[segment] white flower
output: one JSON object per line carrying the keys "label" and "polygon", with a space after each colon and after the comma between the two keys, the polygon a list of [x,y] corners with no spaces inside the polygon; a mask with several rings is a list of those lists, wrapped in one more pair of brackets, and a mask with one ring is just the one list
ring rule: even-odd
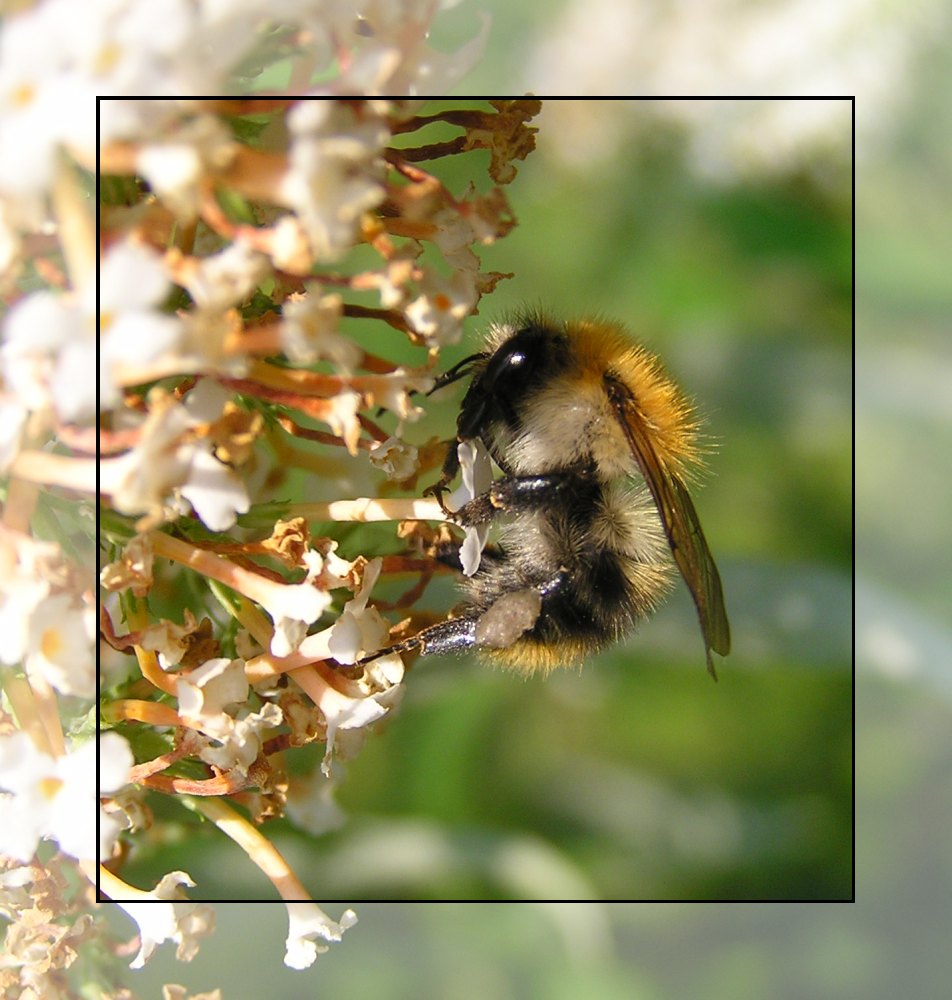
{"label": "white flower", "polygon": [[226,167],[233,157],[237,146],[224,122],[214,115],[207,114],[196,117],[169,121],[165,129],[153,132],[151,141],[144,143],[135,160],[137,169],[148,181],[153,190],[182,221],[191,221],[198,212],[201,183],[208,173]]}
{"label": "white flower", "polygon": [[134,383],[165,355],[174,354],[181,344],[182,326],[178,318],[158,312],[158,308],[172,287],[159,253],[151,248],[129,239],[113,246],[107,253],[100,269],[99,305],[100,349],[100,408],[105,409],[115,408],[121,400],[120,386]]}
{"label": "white flower", "polygon": [[331,628],[328,640],[328,647],[332,656],[340,663],[353,664],[361,654],[381,648],[386,642],[390,631],[376,609],[367,607],[371,592],[382,567],[382,559],[376,558],[366,564],[360,587],[351,600],[345,603],[342,613]]}
{"label": "white flower", "polygon": [[115,508],[125,514],[148,514],[157,520],[161,519],[165,506],[170,503],[173,489],[185,481],[190,469],[194,448],[183,440],[191,422],[187,410],[170,395],[154,389],[148,396],[149,411],[139,430],[139,440],[131,450],[118,458],[102,460],[100,464],[100,487],[102,492],[111,495]]}
{"label": "white flower", "polygon": [[96,692],[95,662],[92,645],[94,634],[93,608],[76,607],[71,597],[60,594],[49,597],[37,604],[30,616],[25,661],[27,673],[40,675],[55,689],[63,694],[92,699]]}
{"label": "white flower", "polygon": [[[198,753],[202,759],[226,772],[236,772],[243,777],[260,753],[263,731],[279,726],[283,716],[279,706],[266,703],[259,712],[251,712],[244,708],[249,689],[243,661],[219,658],[210,660],[178,679],[176,685],[180,715],[191,726],[210,736],[219,746],[206,746]],[[228,710],[232,706],[238,706],[238,717],[234,717]]]}
{"label": "white flower", "polygon": [[154,390],[149,396],[150,409],[135,447],[121,457],[103,461],[100,466],[102,492],[111,494],[115,508],[125,514],[145,513],[158,521],[178,496],[188,500],[205,525],[213,531],[224,531],[233,526],[238,514],[248,511],[250,503],[243,481],[236,472],[213,456],[211,441],[206,437],[191,438],[187,432],[192,428],[212,423],[222,415],[228,395],[213,379],[203,379],[188,395],[183,406],[168,394]]}
{"label": "white flower", "polygon": [[295,275],[308,275],[314,262],[308,239],[303,226],[298,218],[292,215],[284,215],[273,226],[271,232],[272,236],[270,250],[274,266]]}
{"label": "white flower", "polygon": [[379,685],[379,689],[357,698],[344,694],[326,684],[315,701],[326,722],[326,738],[325,753],[321,766],[322,774],[329,776],[335,750],[346,757],[353,756],[366,738],[369,726],[380,719],[401,700],[404,689],[401,684],[404,668],[402,658],[396,652],[376,659],[365,668],[364,680],[360,686]]}
{"label": "white flower", "polygon": [[[334,749],[339,749],[340,731],[351,733],[362,730],[383,717],[400,699],[403,689],[400,683],[403,669],[402,661],[397,653],[374,661],[370,666],[380,665],[384,661],[391,661],[376,675],[393,686],[357,697],[343,693],[318,678],[314,690],[307,689],[324,718],[326,725],[326,747],[321,769],[325,776],[329,775]],[[301,645],[301,652],[315,638],[326,645],[327,634],[330,630],[308,637]],[[354,750],[366,734],[364,730],[347,749]],[[321,651],[324,659],[328,655],[326,649]]]}
{"label": "white flower", "polygon": [[435,213],[430,220],[436,227],[432,241],[438,246],[447,262],[457,270],[478,272],[480,264],[480,259],[471,248],[471,244],[476,240],[476,235],[468,218],[461,213],[456,205],[444,207]]}
{"label": "white flower", "polygon": [[250,509],[250,502],[243,479],[233,470],[212,455],[210,442],[204,441],[201,447],[196,447],[193,453],[188,479],[180,488],[180,493],[191,505],[204,524],[212,531],[223,532],[234,526],[238,514],[245,513]]}
{"label": "white flower", "polygon": [[0,354],[0,370],[7,386],[22,406],[29,410],[41,410],[52,407],[63,421],[80,423],[92,421],[96,413],[96,382],[95,378],[96,340],[90,314],[86,315],[74,296],[59,295],[41,290],[24,298],[9,313],[4,328],[4,341]]}
{"label": "white flower", "polygon": [[113,0],[88,0],[84,7],[85,22],[69,0],[53,0],[66,29],[75,37],[72,55],[99,94],[150,96],[183,95],[215,93],[224,69],[252,44],[248,39],[238,39],[225,32],[221,33],[221,47],[216,50],[202,30],[201,6],[185,0],[166,0],[118,4]]}
{"label": "white flower", "polygon": [[334,433],[343,439],[349,452],[354,456],[357,452],[357,443],[359,439],[361,429],[358,417],[361,404],[361,395],[354,391],[342,391],[328,400],[322,418],[331,428]]}
{"label": "white flower", "polygon": [[397,438],[391,437],[385,441],[377,443],[370,452],[369,459],[374,466],[384,472],[389,480],[399,482],[407,479],[419,469],[418,453],[417,449],[411,445]]}
{"label": "white flower", "polygon": [[431,270],[427,270],[420,282],[420,294],[405,308],[405,316],[410,327],[426,339],[430,344],[439,345],[455,344],[461,339],[463,320],[470,315],[477,301],[474,274],[469,271],[455,270],[448,281]]}
{"label": "white flower", "polygon": [[96,741],[91,740],[58,759],[38,750],[25,732],[19,731],[10,735],[0,737],[0,785],[8,794],[0,796],[0,854],[7,854],[25,862],[31,859],[41,838],[56,840],[63,852],[81,860],[91,860],[98,857],[94,802],[96,794]]}
{"label": "white flower", "polygon": [[[100,584],[105,590],[115,591],[130,588],[136,597],[146,597],[153,584],[154,552],[149,537],[144,535],[135,535],[123,548],[119,557],[115,562],[107,564],[100,573]],[[179,662],[184,652],[184,647],[180,645],[178,659],[163,663],[163,669],[167,669],[170,664]],[[194,618],[189,610],[185,608],[186,626],[191,618],[191,630],[194,630]],[[172,623],[160,622],[155,628],[161,628]],[[161,649],[160,645],[144,648]],[[160,651],[160,664],[164,653]]]}
{"label": "white flower", "polygon": [[310,283],[304,294],[290,297],[283,305],[280,332],[282,345],[291,360],[299,364],[310,364],[319,359],[329,359],[337,368],[347,372],[352,371],[361,360],[362,351],[352,339],[340,334],[338,327],[344,301],[338,293],[322,295],[319,284]]}
{"label": "white flower", "polygon": [[358,561],[348,561],[337,554],[338,542],[322,538],[322,546],[320,550],[313,548],[307,550],[301,558],[308,571],[308,578],[320,581],[322,587],[329,590],[348,586],[352,587],[351,581]]}
{"label": "white flower", "polygon": [[166,671],[180,663],[191,645],[190,639],[199,628],[194,614],[189,608],[184,608],[184,621],[182,625],[163,619],[147,626],[140,631],[138,644],[144,649],[157,652],[161,668]]}
{"label": "white flower", "polygon": [[247,698],[249,687],[242,661],[217,658],[207,661],[190,672],[179,677],[175,683],[179,705],[179,713],[185,721],[209,735],[215,736],[224,735],[232,729],[233,719],[224,712],[227,706],[244,702]]}
{"label": "white flower", "polygon": [[36,608],[49,594],[49,583],[37,575],[35,568],[22,558],[29,554],[24,548],[20,547],[16,569],[0,577],[0,663],[17,664],[21,662],[29,645],[29,628]]}
{"label": "white flower", "polygon": [[180,268],[177,277],[188,291],[200,309],[209,310],[224,310],[245,300],[269,273],[268,258],[241,239],[237,239],[222,250],[203,258],[190,260],[191,266]]}
{"label": "white flower", "polygon": [[280,657],[288,656],[300,645],[306,634],[306,628],[320,617],[331,603],[330,594],[316,587],[309,579],[300,584],[273,585],[260,595],[259,601],[274,623],[274,634],[269,648],[272,655]]}
{"label": "white flower", "polygon": [[377,288],[380,297],[381,305],[386,309],[402,308],[409,296],[408,284],[416,271],[416,261],[423,249],[421,244],[413,239],[404,244],[387,261],[381,270],[361,276],[361,287]]}
{"label": "white flower", "polygon": [[197,953],[200,939],[212,933],[215,925],[214,911],[207,905],[189,902],[156,902],[167,900],[181,900],[186,898],[180,886],[195,886],[193,882],[185,872],[176,871],[166,874],[151,892],[134,891],[135,900],[114,900],[139,926],[140,948],[130,968],[141,969],[159,944],[167,940],[177,941],[176,957],[181,961],[190,961]]}
{"label": "white flower", "polygon": [[55,158],[61,144],[67,141],[83,141],[87,149],[92,149],[93,123],[88,109],[95,93],[71,68],[69,57],[70,42],[58,21],[57,15],[67,4],[38,3],[18,15],[5,14],[0,40],[0,147],[5,153],[0,159],[0,191],[14,202],[25,225],[37,225],[44,211],[44,195],[52,180]]}
{"label": "white flower", "polygon": [[[485,493],[492,485],[492,467],[489,453],[479,440],[459,443],[457,450],[461,472],[462,484],[447,499],[447,506],[452,510],[457,510],[471,500]],[[488,538],[489,524],[464,528],[465,536],[460,549],[460,560],[464,575],[473,576],[479,567],[482,552]]]}
{"label": "white flower", "polygon": [[346,910],[336,922],[330,919],[315,903],[309,902],[287,903],[289,918],[289,929],[286,945],[285,964],[291,968],[300,970],[310,967],[318,955],[327,951],[327,945],[319,943],[318,939],[329,942],[339,942],[344,932],[357,923],[357,915],[351,910]]}
{"label": "white flower", "polygon": [[329,100],[306,100],[298,103],[288,115],[287,122],[292,138],[289,157],[290,167],[281,184],[283,202],[293,208],[304,226],[315,258],[333,262],[353,246],[363,213],[379,204],[384,199],[382,150],[389,137],[386,125],[365,107],[359,116],[351,106]]}
{"label": "white flower", "polygon": [[[134,760],[131,750],[123,737],[116,732],[106,732],[99,736],[99,792],[100,798],[113,796],[126,785]],[[124,824],[120,814],[105,811],[100,805],[99,824],[99,861],[105,861],[111,857],[117,837]]]}
{"label": "white flower", "polygon": [[232,719],[230,729],[213,737],[218,742],[218,746],[207,745],[199,751],[199,758],[224,772],[233,773],[241,777],[247,776],[250,767],[260,755],[265,733],[275,729],[283,722],[283,711],[276,705],[266,702],[259,711],[244,712],[240,718]]}
{"label": "white flower", "polygon": [[427,393],[434,386],[434,379],[428,375],[420,375],[402,368],[398,368],[390,374],[373,376],[366,380],[372,383],[373,404],[391,411],[402,420],[415,421],[423,414],[422,408],[411,404],[411,393]]}

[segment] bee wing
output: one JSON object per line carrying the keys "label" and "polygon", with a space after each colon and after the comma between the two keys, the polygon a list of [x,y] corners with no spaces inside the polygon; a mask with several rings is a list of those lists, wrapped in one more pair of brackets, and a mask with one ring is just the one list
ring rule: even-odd
{"label": "bee wing", "polygon": [[707,669],[713,678],[717,679],[711,655],[712,649],[721,655],[727,655],[730,649],[730,630],[725,608],[720,577],[699,522],[696,510],[684,484],[677,475],[665,471],[652,444],[646,425],[626,388],[614,380],[607,380],[607,388],[616,416],[656,505],[676,563],[690,591],[697,609],[706,648]]}

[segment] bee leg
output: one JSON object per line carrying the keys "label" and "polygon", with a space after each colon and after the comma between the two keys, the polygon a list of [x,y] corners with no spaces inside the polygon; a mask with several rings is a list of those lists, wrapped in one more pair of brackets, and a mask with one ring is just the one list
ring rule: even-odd
{"label": "bee leg", "polygon": [[444,515],[451,518],[453,512],[448,508],[444,500],[444,495],[450,490],[448,485],[449,479],[444,475],[438,482],[423,490],[423,497],[430,496],[435,497]]}
{"label": "bee leg", "polygon": [[472,614],[438,623],[424,629],[407,640],[374,652],[356,661],[355,665],[359,666],[388,654],[406,652],[419,647],[422,656],[444,653],[462,652],[476,645],[476,625],[480,615]]}
{"label": "bee leg", "polygon": [[542,611],[543,601],[554,594],[563,586],[566,574],[563,569],[547,580],[504,593],[486,608],[465,608],[454,618],[429,626],[405,641],[375,652],[357,661],[357,666],[387,654],[419,648],[422,656],[464,652],[473,648],[499,649],[509,646],[535,625]]}
{"label": "bee leg", "polygon": [[547,506],[568,488],[578,488],[579,473],[567,471],[534,476],[506,476],[494,482],[489,490],[465,504],[452,514],[452,519],[466,528],[490,522],[501,512],[514,512],[542,508]]}
{"label": "bee leg", "polygon": [[446,506],[443,498],[445,493],[449,492],[449,484],[455,477],[459,471],[458,440],[454,439],[449,445],[440,478],[437,482],[423,491],[423,496],[435,496],[444,514],[448,516],[452,513]]}
{"label": "bee leg", "polygon": [[425,629],[415,637],[420,640],[421,655],[461,652],[471,648],[476,644],[475,634],[477,615],[464,615],[457,618],[438,623]]}

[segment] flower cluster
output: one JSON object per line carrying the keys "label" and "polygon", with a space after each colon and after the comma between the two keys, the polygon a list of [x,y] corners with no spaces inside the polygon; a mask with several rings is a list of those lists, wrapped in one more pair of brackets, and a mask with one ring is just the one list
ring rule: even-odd
{"label": "flower cluster", "polygon": [[[395,652],[364,660],[391,643],[391,628],[372,601],[377,582],[414,570],[426,580],[435,570],[419,521],[444,519],[437,501],[416,499],[418,478],[439,466],[444,446],[403,436],[424,411],[419,402],[435,382],[441,347],[460,341],[463,321],[504,275],[484,270],[477,249],[509,233],[515,221],[500,187],[454,193],[423,163],[473,149],[488,149],[490,176],[512,178],[512,163],[530,150],[535,101],[509,101],[430,114],[421,102],[340,99],[244,101],[170,101],[157,132],[122,101],[104,101],[103,185],[100,338],[102,528],[110,555],[99,580],[107,595],[100,628],[111,650],[100,712],[111,737],[134,751],[124,778],[102,789],[102,890],[113,900],[136,900],[144,891],[123,883],[120,870],[131,845],[154,826],[149,794],[177,796],[243,846],[286,900],[307,901],[308,892],[255,825],[288,812],[314,833],[344,822],[331,794],[342,770],[333,758],[353,755],[372,726],[395,708],[402,693],[404,663]],[[334,522],[408,521],[417,544],[402,555],[342,554]],[[287,756],[312,741],[325,745],[319,777],[290,778]],[[168,137],[199,136],[190,170],[168,154]],[[177,899],[191,876],[170,872],[152,898]],[[332,928],[305,914],[298,921],[332,940],[355,919],[350,911]],[[407,498],[336,500],[340,494],[379,493],[382,485],[411,492]],[[289,941],[288,962],[304,964],[316,950]],[[306,483],[313,502],[279,501]],[[421,585],[387,606],[411,609]],[[156,616],[149,608],[172,602],[176,616]]]}
{"label": "flower cluster", "polygon": [[[442,461],[442,445],[410,434],[438,368],[440,348],[460,339],[463,321],[505,275],[485,270],[476,250],[507,234],[516,222],[501,189],[489,182],[453,192],[429,162],[481,148],[492,183],[506,183],[532,145],[534,101],[500,101],[431,112],[421,100],[338,99],[334,93],[423,90],[468,67],[483,40],[450,58],[427,47],[427,27],[438,5],[420,0],[381,0],[360,6],[280,3],[266,20],[253,4],[199,0],[165,5],[159,31],[147,5],[44,1],[5,21],[0,51],[0,288],[8,308],[0,326],[0,456],[4,505],[0,541],[0,893],[10,924],[0,993],[62,996],[81,941],[94,932],[89,887],[118,902],[139,925],[137,968],[167,939],[186,960],[215,925],[211,909],[186,898],[192,875],[171,870],[152,887],[133,886],[122,874],[139,841],[161,832],[151,806],[162,795],[182,806],[182,824],[196,812],[242,846],[288,903],[287,964],[302,969],[357,920],[349,909],[335,921],[323,913],[259,826],[284,813],[317,834],[345,822],[332,797],[340,762],[400,700],[404,663],[392,653],[360,666],[362,657],[391,643],[391,626],[375,607],[376,585],[413,571],[422,583],[386,607],[408,609],[433,571],[425,519],[443,520],[436,502],[419,500],[418,480]],[[240,73],[291,56],[299,90],[335,66],[339,74],[310,98],[168,98],[160,95],[223,92]],[[344,551],[335,523],[401,520],[406,555]],[[99,735],[94,720],[93,494],[99,495],[101,569]],[[289,755],[314,741],[323,745],[323,762],[312,775],[290,776]],[[160,96],[101,101],[98,151],[85,97],[106,92]],[[88,191],[99,188],[99,253]],[[87,889],[60,871],[71,864]],[[91,805],[98,770],[98,825]],[[311,503],[293,503],[305,482]]]}

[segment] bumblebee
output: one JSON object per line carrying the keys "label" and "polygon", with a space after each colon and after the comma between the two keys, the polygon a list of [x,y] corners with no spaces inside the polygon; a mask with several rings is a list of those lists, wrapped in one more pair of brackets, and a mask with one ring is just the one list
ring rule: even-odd
{"label": "bumblebee", "polygon": [[[697,424],[691,406],[651,354],[630,342],[620,326],[602,321],[557,322],[536,313],[491,330],[484,350],[462,361],[438,380],[436,389],[471,375],[458,418],[456,443],[449,449],[440,480],[430,489],[453,522],[468,528],[498,523],[498,542],[484,550],[477,571],[462,580],[464,599],[451,617],[380,653],[418,648],[423,655],[475,650],[494,663],[528,673],[581,664],[587,656],[623,638],[657,606],[680,572],[697,606],[709,673],[717,680],[711,653],[728,654],[730,635],[720,578],[685,483],[689,469],[698,463]],[[486,491],[450,512],[443,498],[460,467],[457,444],[480,443],[501,472]],[[458,552],[441,556],[458,565]]]}

